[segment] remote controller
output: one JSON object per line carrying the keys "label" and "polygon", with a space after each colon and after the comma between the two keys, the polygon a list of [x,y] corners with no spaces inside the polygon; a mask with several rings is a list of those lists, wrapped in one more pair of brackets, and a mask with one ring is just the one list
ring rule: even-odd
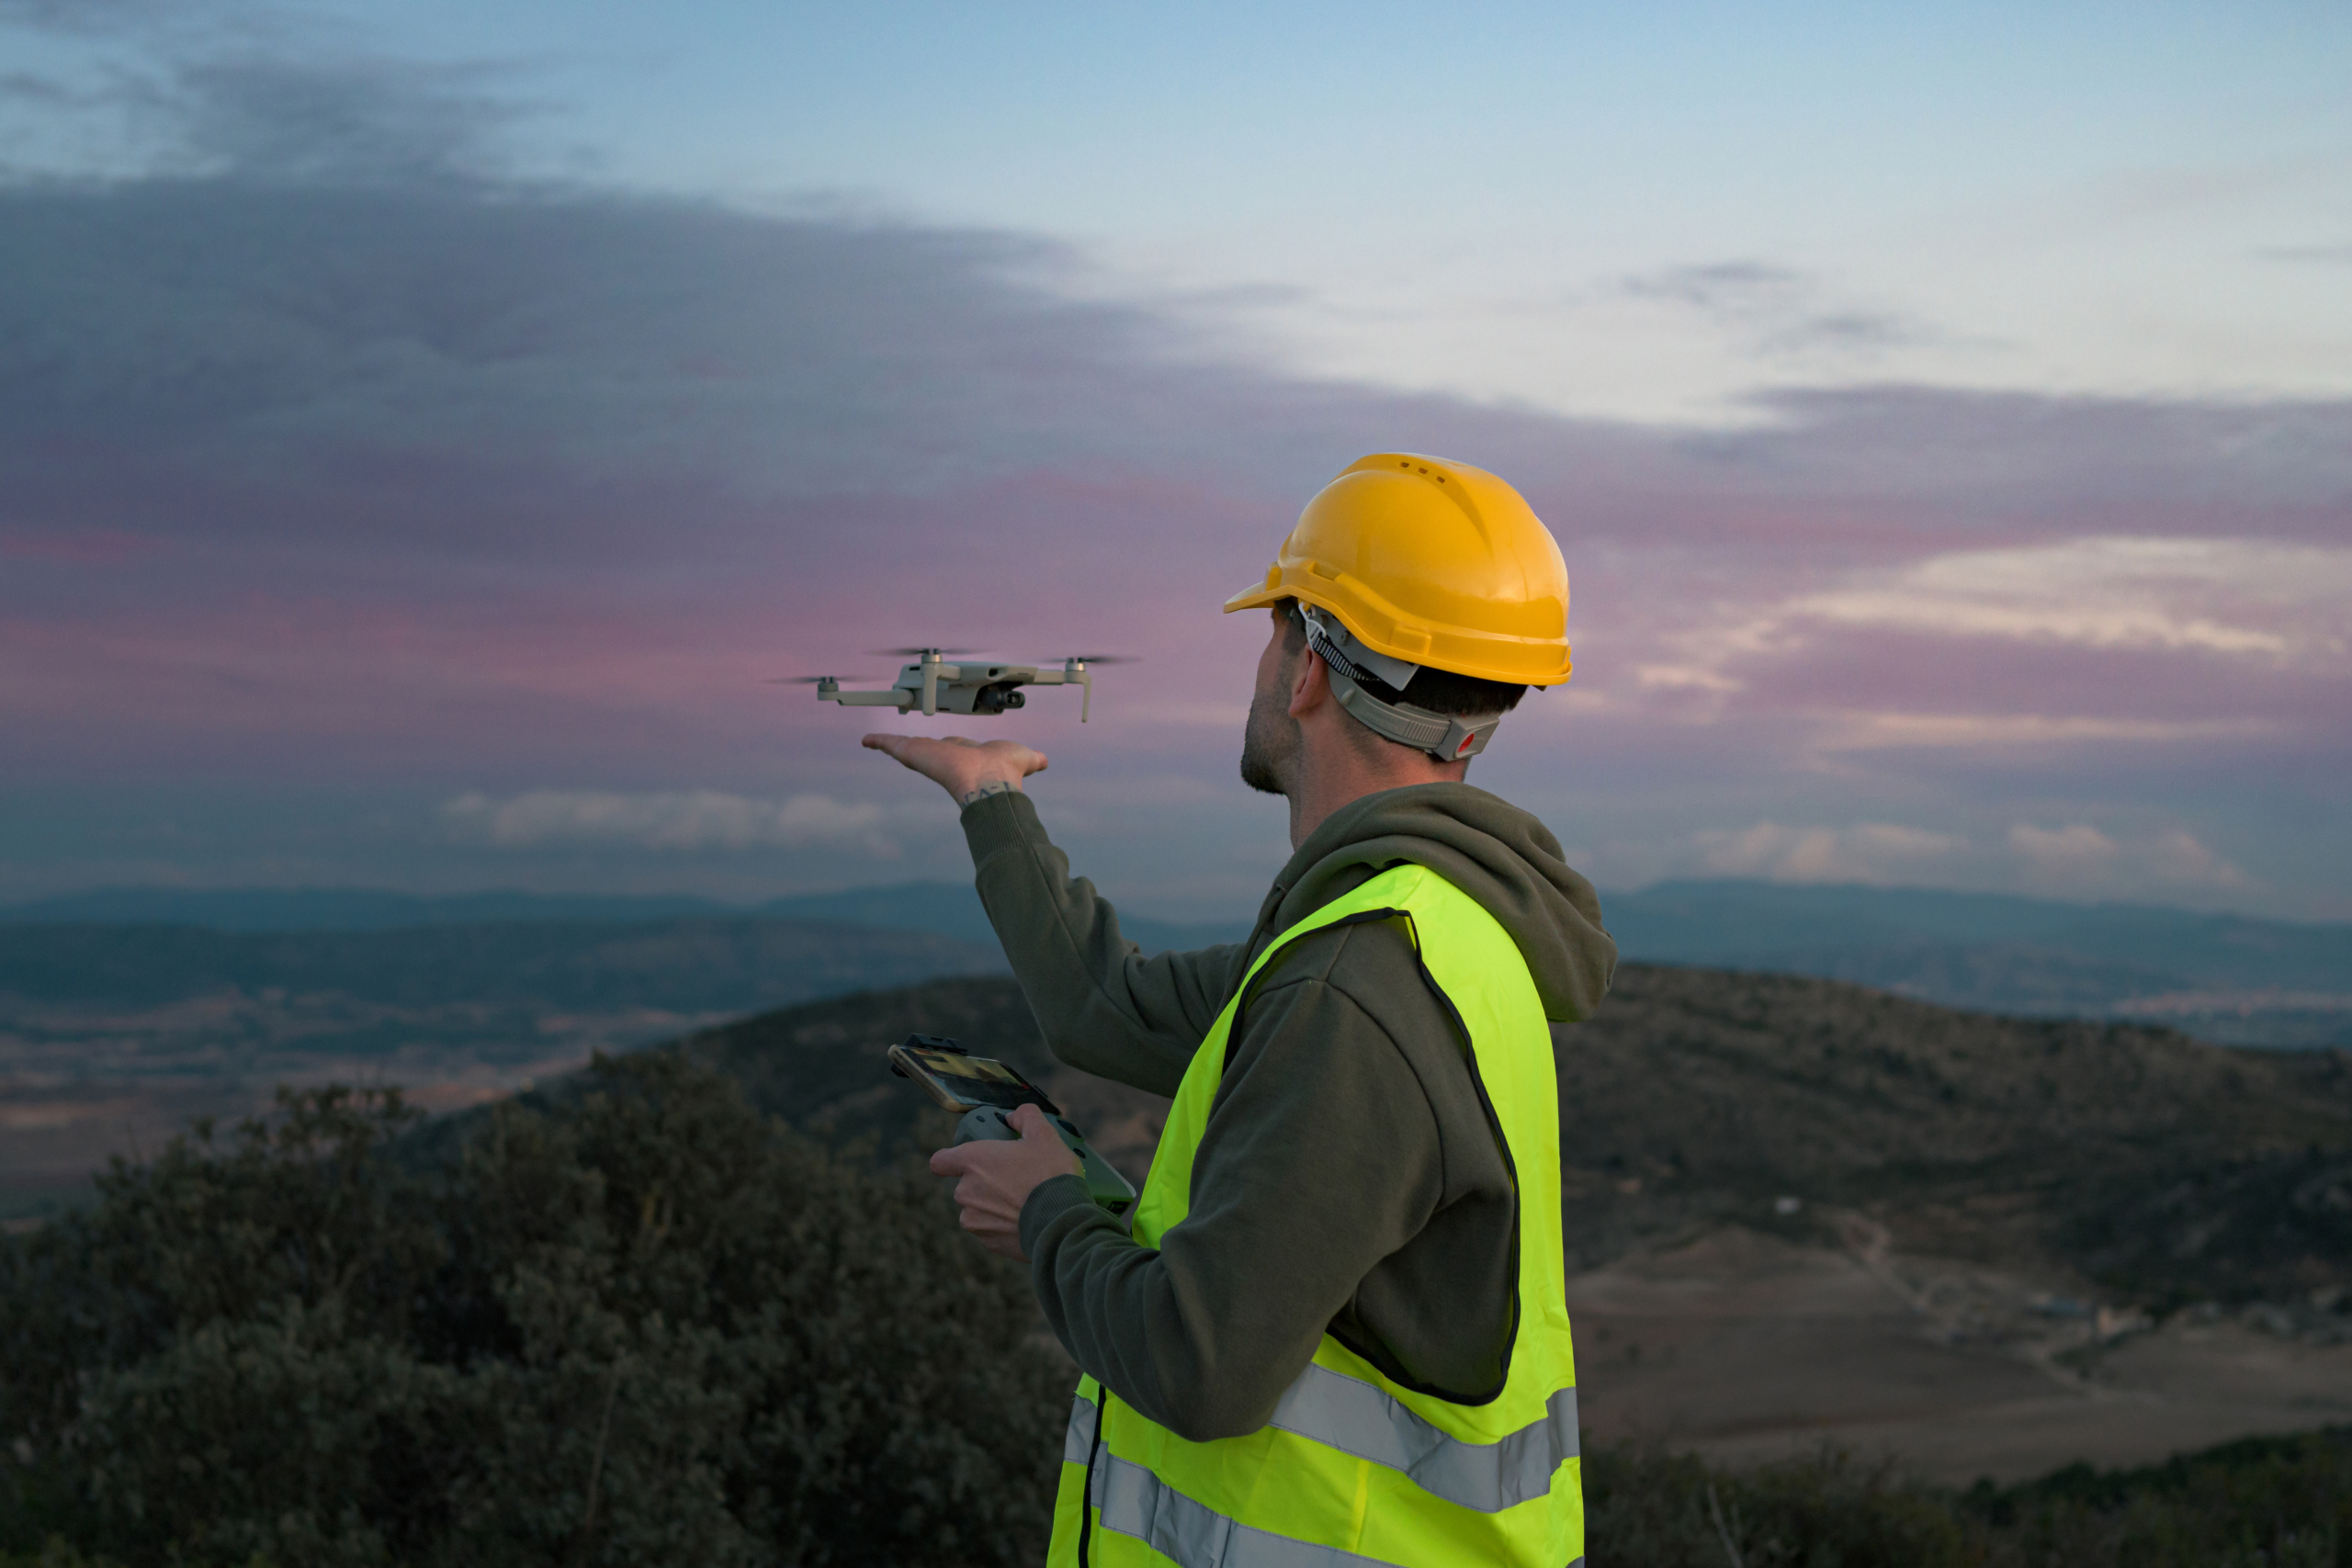
{"label": "remote controller", "polygon": [[[1113,1214],[1124,1216],[1136,1200],[1136,1188],[1089,1146],[1075,1125],[1066,1118],[1047,1112],[1046,1119],[1065,1145],[1080,1157],[1091,1198]],[[989,1104],[968,1111],[958,1122],[955,1142],[959,1145],[975,1140],[1018,1141],[1022,1134],[1011,1123],[1007,1110]]]}

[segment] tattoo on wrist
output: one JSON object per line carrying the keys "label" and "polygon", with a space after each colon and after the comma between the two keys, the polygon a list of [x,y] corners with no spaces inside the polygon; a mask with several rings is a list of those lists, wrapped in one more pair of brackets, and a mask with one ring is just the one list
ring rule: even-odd
{"label": "tattoo on wrist", "polygon": [[987,797],[1001,794],[1012,794],[1016,787],[1013,784],[997,779],[982,784],[962,795],[958,801],[959,807],[967,807]]}

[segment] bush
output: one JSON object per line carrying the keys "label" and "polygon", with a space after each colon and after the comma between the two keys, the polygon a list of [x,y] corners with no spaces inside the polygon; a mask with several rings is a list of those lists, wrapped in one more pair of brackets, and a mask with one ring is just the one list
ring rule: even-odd
{"label": "bush", "polygon": [[146,1167],[114,1166],[93,1210],[13,1242],[0,1255],[0,1551],[105,1553],[133,1568],[151,1563],[1001,1563],[1041,1557],[1070,1374],[1037,1344],[1025,1273],[972,1247],[928,1177],[848,1166],[752,1113],[728,1080],[670,1052],[597,1061],[584,1094],[560,1117],[508,1104],[486,1118],[453,1170],[406,1169],[396,1140],[416,1119],[392,1091],[281,1093],[281,1116],[220,1141],[203,1125]]}
{"label": "bush", "polygon": [[2104,1472],[2079,1464],[2027,1485],[1999,1491],[1981,1483],[1963,1499],[1963,1511],[1991,1525],[2014,1553],[2002,1562],[2127,1564],[2132,1568],[2352,1568],[2352,1427],[2290,1437],[2247,1439],[2145,1469]]}
{"label": "bush", "polygon": [[1716,1472],[1696,1458],[1631,1447],[1602,1449],[1586,1456],[1585,1471],[1592,1562],[1612,1568],[2352,1568],[2352,1428],[2291,1438],[2249,1439],[2147,1469],[2103,1472],[2077,1465],[2038,1482],[2005,1489],[1983,1483],[1963,1495],[1933,1488],[1836,1450],[1742,1472]]}
{"label": "bush", "polygon": [[1838,1451],[1742,1472],[1716,1472],[1696,1458],[1625,1446],[1595,1450],[1584,1461],[1590,1560],[1620,1568],[1962,1568],[1984,1562],[1945,1495],[1903,1478],[1890,1465],[1866,1466]]}

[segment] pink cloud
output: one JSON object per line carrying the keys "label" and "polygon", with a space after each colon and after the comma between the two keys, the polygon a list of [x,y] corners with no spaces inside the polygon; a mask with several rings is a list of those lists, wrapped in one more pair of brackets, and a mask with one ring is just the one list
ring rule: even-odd
{"label": "pink cloud", "polygon": [[[1065,302],[1002,281],[989,238],[841,228],[609,201],[501,207],[451,195],[266,192],[226,185],[202,192],[0,193],[0,220],[83,234],[125,282],[101,321],[0,324],[77,347],[75,396],[54,398],[42,364],[0,355],[0,459],[12,478],[0,583],[0,745],[14,780],[235,779],[585,800],[616,790],[757,801],[887,787],[849,741],[867,722],[766,676],[892,673],[868,649],[939,640],[1036,660],[1080,651],[1144,656],[1104,675],[1091,726],[1044,693],[1020,724],[1057,749],[1057,788],[1148,781],[1231,810],[1233,719],[1262,629],[1219,617],[1222,598],[1261,570],[1307,494],[1356,455],[1385,446],[1442,451],[1519,482],[1560,536],[1575,581],[1576,682],[1524,708],[1484,773],[1592,815],[1592,830],[1677,839],[1826,813],[1946,835],[1980,806],[1958,735],[2012,736],[2080,759],[2070,822],[2157,798],[2148,760],[2352,750],[2342,633],[2308,604],[2278,610],[2264,554],[2240,551],[2235,587],[2065,553],[2095,540],[2341,543],[2352,512],[2352,405],[2163,405],[1889,389],[1779,400],[1776,423],[1731,434],[1655,430],[1331,385],[1168,356],[1145,312]],[[2027,719],[2083,723],[1917,736],[1945,750],[1905,772],[1899,813],[1852,756],[1868,723]],[[272,314],[318,276],[336,276],[345,306],[289,323]],[[2033,560],[2075,571],[2081,590],[2032,591]],[[371,273],[397,236],[401,279]],[[239,270],[268,235],[266,275]]]}

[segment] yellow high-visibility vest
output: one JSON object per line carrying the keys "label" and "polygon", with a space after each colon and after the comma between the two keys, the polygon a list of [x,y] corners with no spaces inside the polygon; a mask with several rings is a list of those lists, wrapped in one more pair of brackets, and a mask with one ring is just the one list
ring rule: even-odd
{"label": "yellow high-visibility vest", "polygon": [[1090,1377],[1081,1378],[1066,1437],[1049,1568],[1453,1568],[1464,1564],[1566,1568],[1583,1560],[1584,1523],[1574,1366],[1564,1286],[1555,1077],[1546,1019],[1524,959],[1491,914],[1433,872],[1409,863],[1389,869],[1284,931],[1254,963],[1202,1043],[1182,1081],[1133,1221],[1136,1238],[1149,1247],[1188,1214],[1193,1161],[1222,1074],[1233,1021],[1258,972],[1293,940],[1333,924],[1391,919],[1408,939],[1430,986],[1454,1017],[1515,1188],[1516,1292],[1502,1386],[1475,1403],[1397,1384],[1327,1333],[1264,1427],[1238,1438],[1191,1442],[1142,1416]]}

